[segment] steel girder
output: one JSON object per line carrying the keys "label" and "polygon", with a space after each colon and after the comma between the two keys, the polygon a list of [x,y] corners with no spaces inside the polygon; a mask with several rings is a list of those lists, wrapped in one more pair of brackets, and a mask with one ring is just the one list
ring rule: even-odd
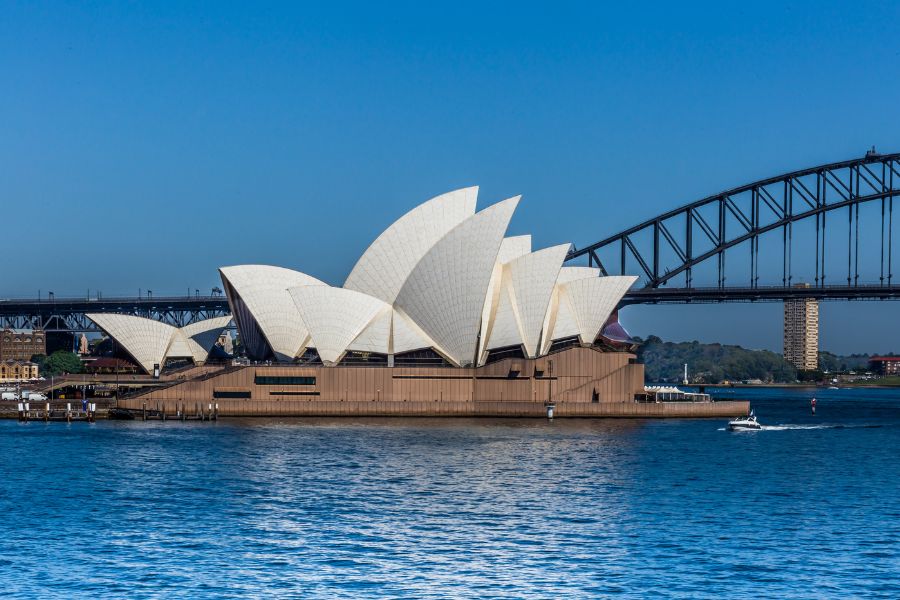
{"label": "steel girder", "polygon": [[900,300],[900,286],[868,285],[840,286],[794,287],[774,286],[711,288],[640,288],[629,291],[620,302],[622,306],[634,304],[670,304],[738,302],[777,302],[794,299],[839,300]]}
{"label": "steel girder", "polygon": [[84,314],[95,312],[107,312],[147,317],[179,327],[210,318],[231,315],[227,300],[221,296],[211,296],[203,297],[194,296],[190,297],[75,299],[29,300],[0,300],[0,328],[39,329],[49,332],[97,332],[101,331]]}
{"label": "steel girder", "polygon": [[[782,287],[790,287],[792,282],[793,224],[803,220],[815,220],[815,255],[814,287],[825,287],[825,253],[826,215],[845,208],[848,216],[847,265],[847,287],[859,287],[859,205],[870,202],[881,201],[881,259],[879,288],[892,288],[892,215],[894,198],[900,195],[900,154],[880,154],[870,151],[865,157],[806,169],[755,182],[694,202],[660,215],[584,248],[571,250],[567,262],[587,255],[589,265],[599,267],[605,275],[616,270],[627,275],[626,260],[634,260],[645,283],[644,289],[632,296],[633,301],[662,301],[663,296],[690,301],[694,267],[708,260],[715,260],[717,269],[716,288],[722,291],[755,289],[759,289],[759,237],[768,232],[782,230]],[[746,243],[750,251],[750,282],[739,288],[725,286],[725,251]],[[652,293],[683,274],[685,288],[666,294]],[[605,250],[617,255],[618,269],[609,268],[600,260],[600,252]],[[663,269],[660,258],[662,250],[675,258],[675,264]],[[868,293],[875,293],[871,286],[861,286]],[[708,245],[701,249],[698,240]],[[721,292],[717,297],[727,299]]]}

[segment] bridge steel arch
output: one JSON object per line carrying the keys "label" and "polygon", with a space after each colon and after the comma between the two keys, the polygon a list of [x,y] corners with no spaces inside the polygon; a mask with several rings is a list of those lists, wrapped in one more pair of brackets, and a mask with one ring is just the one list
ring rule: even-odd
{"label": "bridge steel arch", "polygon": [[96,298],[65,298],[0,300],[0,330],[7,328],[18,329],[41,329],[47,332],[101,332],[99,328],[84,315],[88,313],[106,312],[146,317],[178,327],[182,327],[202,320],[229,315],[230,311],[227,299],[223,296],[174,296],[170,297]]}
{"label": "bridge steel arch", "polygon": [[[566,260],[570,261],[587,256],[589,265],[599,267],[603,274],[627,273],[626,260],[632,258],[646,282],[644,289],[633,290],[626,298],[625,303],[670,301],[674,302],[783,299],[796,297],[797,293],[787,291],[792,285],[793,224],[803,220],[815,218],[815,285],[803,297],[877,298],[900,297],[900,289],[892,283],[893,202],[900,194],[900,154],[877,154],[873,149],[863,157],[792,172],[741,186],[674,209],[588,246],[570,251]],[[880,284],[863,286],[859,281],[859,208],[862,204],[881,201],[881,251]],[[826,217],[841,209],[847,209],[847,285],[825,285]],[[759,257],[760,235],[782,230],[782,286],[759,286]],[[725,252],[749,241],[750,281],[740,287],[725,286]],[[718,273],[715,288],[694,288],[693,269],[708,260],[716,260]],[[599,253],[604,250],[618,253],[618,269],[603,264]],[[678,264],[663,271],[660,260],[661,250],[675,256]],[[683,276],[684,288],[666,288],[667,284]],[[710,245],[699,251],[696,243],[698,239]],[[678,231],[671,224],[672,220],[680,220]],[[741,203],[734,199],[742,195]]]}

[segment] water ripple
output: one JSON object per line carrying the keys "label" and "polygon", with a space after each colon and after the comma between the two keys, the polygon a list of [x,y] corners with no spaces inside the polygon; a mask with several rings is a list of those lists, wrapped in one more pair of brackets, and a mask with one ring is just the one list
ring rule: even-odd
{"label": "water ripple", "polygon": [[809,399],[801,392],[765,391],[753,404],[768,430],[748,435],[723,432],[718,421],[555,421],[390,419],[376,420],[246,420],[206,424],[173,422],[70,424],[0,422],[0,508],[5,516],[0,537],[0,574],[6,595],[15,597],[164,598],[232,597],[565,598],[628,597],[897,597],[900,593],[900,482],[897,458],[900,436],[900,394],[889,390],[853,391],[819,400],[819,418],[804,414]]}

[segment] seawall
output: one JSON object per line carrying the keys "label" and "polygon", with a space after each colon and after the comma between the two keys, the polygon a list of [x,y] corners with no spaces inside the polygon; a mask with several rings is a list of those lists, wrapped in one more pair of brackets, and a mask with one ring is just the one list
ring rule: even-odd
{"label": "seawall", "polygon": [[[190,416],[198,413],[209,414],[211,405],[220,417],[399,417],[507,417],[546,418],[547,412],[543,403],[510,401],[496,402],[485,401],[469,402],[443,401],[334,401],[312,400],[270,400],[264,401],[220,399],[205,402],[151,401],[137,399],[121,400],[119,407],[138,411],[144,408],[154,411],[160,411],[173,418],[181,411]],[[615,402],[594,403],[578,402],[555,402],[554,418],[726,418],[749,414],[749,400],[701,403],[678,402],[662,403]]]}

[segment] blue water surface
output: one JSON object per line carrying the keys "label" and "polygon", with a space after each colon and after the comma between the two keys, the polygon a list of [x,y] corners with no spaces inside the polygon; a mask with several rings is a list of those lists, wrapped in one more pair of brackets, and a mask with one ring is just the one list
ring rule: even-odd
{"label": "blue water surface", "polygon": [[[719,391],[723,397],[750,398],[766,430],[733,434],[724,430],[724,420],[640,420],[346,419],[223,420],[217,423],[144,422],[50,423],[0,421],[0,594],[13,597],[104,598],[292,597],[301,598],[570,598],[625,597],[900,598],[900,390],[755,390]],[[809,398],[818,397],[818,415],[810,415]]]}

